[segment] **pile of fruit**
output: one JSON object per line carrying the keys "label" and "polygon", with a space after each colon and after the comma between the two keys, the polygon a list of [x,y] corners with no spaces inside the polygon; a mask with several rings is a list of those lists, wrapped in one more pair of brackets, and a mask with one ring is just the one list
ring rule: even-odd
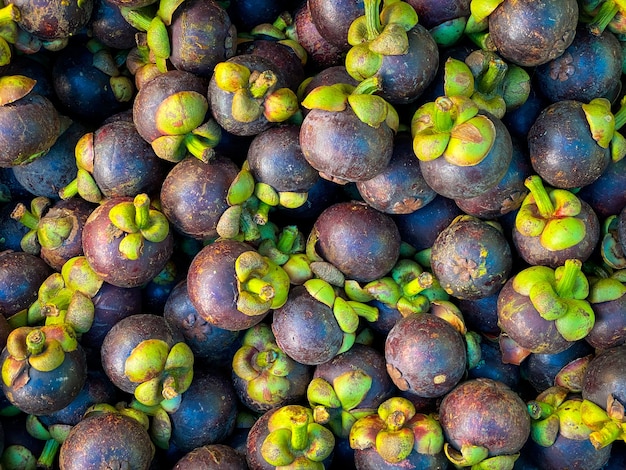
{"label": "pile of fruit", "polygon": [[70,0],[4,0],[0,19],[0,469],[339,469],[606,470],[626,468],[626,140],[619,130],[626,122],[622,75],[626,69],[626,8],[617,0]]}

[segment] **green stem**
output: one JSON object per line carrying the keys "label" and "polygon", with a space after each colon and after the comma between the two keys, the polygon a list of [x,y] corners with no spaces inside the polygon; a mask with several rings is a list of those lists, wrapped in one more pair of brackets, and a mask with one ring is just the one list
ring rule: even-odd
{"label": "green stem", "polygon": [[262,98],[266,94],[268,90],[276,84],[277,78],[274,72],[270,70],[266,70],[258,74],[258,75],[250,84],[249,90],[252,97],[257,98]]}
{"label": "green stem", "polygon": [[352,92],[352,94],[373,94],[381,90],[382,88],[379,77],[373,76],[360,82],[355,88]]}
{"label": "green stem", "polygon": [[617,440],[622,433],[621,426],[614,421],[607,421],[601,429],[597,431],[592,432],[589,437],[592,444],[596,449],[600,449],[604,447]]}
{"label": "green stem", "polygon": [[52,469],[54,466],[55,459],[59,449],[61,445],[56,439],[48,439],[45,444],[43,449],[37,461],[37,469]]}
{"label": "green stem", "polygon": [[493,58],[489,60],[487,69],[479,78],[477,85],[477,88],[484,93],[492,93],[503,80],[507,72],[508,68],[507,64],[502,59]]}
{"label": "green stem", "polygon": [[150,206],[150,199],[147,194],[143,193],[138,195],[134,197],[135,215],[135,222],[138,228],[141,229],[148,227],[150,223],[150,218],[149,214]]}
{"label": "green stem", "polygon": [[135,9],[128,7],[121,7],[120,11],[125,20],[132,26],[137,29],[141,31],[146,32],[148,29],[152,20],[152,18],[139,9]]}
{"label": "green stem", "polygon": [[554,407],[544,402],[533,400],[527,403],[528,412],[531,418],[537,420],[545,418],[553,414],[554,412]]}
{"label": "green stem", "polygon": [[304,450],[308,445],[308,417],[304,414],[299,414],[291,419],[291,430],[292,434],[291,439],[291,445],[293,449],[298,450]]}
{"label": "green stem", "polygon": [[35,329],[27,334],[26,339],[26,343],[27,349],[31,355],[38,355],[43,351],[45,344],[46,337],[43,331],[39,329]]}
{"label": "green stem", "polygon": [[619,11],[619,7],[614,0],[605,0],[601,5],[598,11],[594,17],[592,22],[588,25],[590,29],[594,35],[601,35],[608,25]]}
{"label": "green stem", "polygon": [[578,259],[567,259],[564,264],[564,268],[561,276],[556,285],[556,291],[559,297],[567,299],[573,297],[572,292],[576,281],[582,268],[582,262]]}
{"label": "green stem", "polygon": [[260,368],[264,369],[272,365],[275,361],[277,357],[277,353],[272,350],[264,351],[260,353],[256,354],[255,359],[256,365]]}
{"label": "green stem", "polygon": [[541,178],[537,175],[531,175],[525,180],[524,184],[530,191],[535,200],[535,203],[541,216],[546,219],[550,218],[553,214],[555,210],[554,206],[547,191],[544,186]]}
{"label": "green stem", "polygon": [[213,148],[210,144],[206,142],[206,139],[201,138],[190,133],[186,135],[184,139],[187,150],[194,156],[205,163],[208,163],[214,155],[215,153]]}
{"label": "green stem", "polygon": [[76,178],[73,180],[64,187],[59,190],[59,197],[64,200],[69,199],[74,196],[78,194],[78,183]]}
{"label": "green stem", "polygon": [[23,203],[18,203],[14,209],[11,214],[11,218],[18,221],[28,228],[32,230],[37,230],[39,221],[39,219],[30,212]]}
{"label": "green stem", "polygon": [[278,240],[276,246],[278,250],[284,253],[291,253],[292,250],[299,233],[298,227],[294,225],[290,225],[285,227],[282,231]]}
{"label": "green stem", "polygon": [[264,301],[270,300],[274,297],[275,293],[274,287],[268,282],[260,278],[253,277],[242,283],[243,289],[249,292],[256,294]]}
{"label": "green stem", "polygon": [[368,40],[372,40],[379,36],[381,31],[380,14],[380,0],[364,0],[364,7],[366,20]]}
{"label": "green stem", "polygon": [[615,126],[616,131],[622,128],[626,123],[626,96],[621,101],[619,110],[614,114]]}
{"label": "green stem", "polygon": [[403,294],[409,297],[412,297],[433,286],[434,277],[430,272],[424,271],[416,278],[410,281],[403,286]]}
{"label": "green stem", "polygon": [[388,429],[392,431],[397,431],[401,429],[404,425],[406,421],[406,415],[402,412],[396,410],[389,414],[385,422]]}
{"label": "green stem", "polygon": [[454,122],[452,115],[455,105],[449,97],[443,96],[437,98],[435,102],[434,125],[435,130],[439,132],[448,132],[452,129]]}

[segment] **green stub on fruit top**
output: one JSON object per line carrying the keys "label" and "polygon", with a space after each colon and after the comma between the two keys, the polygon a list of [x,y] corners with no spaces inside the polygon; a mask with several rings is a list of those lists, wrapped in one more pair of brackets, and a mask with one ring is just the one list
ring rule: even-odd
{"label": "green stub on fruit top", "polygon": [[188,133],[200,126],[204,122],[208,108],[208,103],[207,98],[195,91],[182,91],[166,97],[156,110],[155,119],[157,128],[161,133],[169,135],[183,135]]}
{"label": "green stub on fruit top", "polygon": [[0,77],[0,105],[3,106],[14,102],[24,97],[30,93],[36,84],[36,80],[22,75],[7,75]]}
{"label": "green stub on fruit top", "polygon": [[478,114],[479,108],[470,98],[460,95],[455,96],[443,96],[438,98],[433,102],[424,104],[414,113],[411,123],[411,130],[413,138],[413,149],[418,159],[426,161],[433,160],[442,156],[450,163],[459,166],[472,166],[478,164],[487,156],[493,145],[496,135],[495,125],[487,116]]}
{"label": "green stub on fruit top", "polygon": [[546,188],[538,175],[532,175],[525,180],[525,185],[530,191],[523,201],[515,220],[515,226],[521,235],[529,237],[538,237],[542,246],[553,251],[565,249],[574,246],[583,240],[586,234],[586,226],[582,219],[577,218],[582,209],[581,201],[575,194],[565,189],[551,188]]}

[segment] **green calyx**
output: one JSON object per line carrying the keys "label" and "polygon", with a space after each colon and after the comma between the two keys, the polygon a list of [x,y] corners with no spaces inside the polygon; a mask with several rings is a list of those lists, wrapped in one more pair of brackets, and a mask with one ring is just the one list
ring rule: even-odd
{"label": "green calyx", "polygon": [[307,387],[307,399],[314,412],[315,421],[328,426],[336,436],[347,438],[353,424],[359,417],[374,413],[374,410],[358,408],[360,404],[372,387],[372,378],[359,368],[339,375],[331,383],[320,377],[313,378]]}
{"label": "green calyx", "polygon": [[626,154],[626,140],[622,134],[618,131],[626,122],[626,100],[622,98],[619,109],[614,115],[611,110],[611,102],[605,98],[595,98],[588,103],[581,105],[588,124],[591,135],[600,147],[610,149],[613,162],[621,160]]}
{"label": "green calyx", "polygon": [[580,199],[573,193],[565,189],[553,188],[546,188],[538,175],[530,175],[524,183],[530,192],[523,201],[515,220],[515,226],[521,235],[528,237],[538,237],[542,246],[548,250],[555,251],[566,249],[576,245],[582,241],[586,234],[586,224],[578,217],[581,213],[582,207]]}
{"label": "green calyx", "polygon": [[194,357],[190,348],[183,342],[177,343],[170,347],[165,341],[157,339],[147,339],[135,346],[125,361],[124,372],[127,378],[132,382],[138,384],[134,392],[135,398],[145,406],[155,406],[166,400],[171,400],[185,392],[192,382]]}
{"label": "green calyx", "polygon": [[608,394],[606,408],[603,408],[590,400],[584,399],[580,406],[581,417],[584,424],[589,427],[592,431],[589,435],[589,440],[596,449],[600,449],[607,446],[617,440],[626,440],[626,424],[624,407],[612,394]]}
{"label": "green calyx", "polygon": [[246,66],[232,62],[226,61],[217,64],[214,70],[214,78],[217,85],[221,90],[233,94],[231,111],[234,119],[240,122],[249,123],[263,117],[270,122],[283,122],[295,115],[299,109],[298,99],[295,93],[288,88],[277,88],[278,79],[274,71],[268,70],[259,72],[250,70]]}
{"label": "green calyx", "polygon": [[332,112],[342,112],[349,106],[360,120],[372,127],[377,128],[384,123],[395,132],[399,126],[399,117],[394,107],[381,97],[373,93],[380,90],[380,83],[377,77],[372,76],[361,81],[356,87],[346,84],[323,85],[315,88],[305,97],[301,104],[308,109],[319,109]]}
{"label": "green calyx", "polygon": [[264,323],[260,323],[247,330],[241,346],[234,355],[232,362],[233,372],[248,383],[247,389],[249,396],[258,402],[273,405],[279,404],[287,395],[291,387],[289,375],[295,366],[294,361],[285,354],[276,343],[270,327]]}
{"label": "green calyx", "polygon": [[384,460],[390,463],[396,464],[403,461],[414,451],[421,454],[434,455],[438,453],[443,449],[444,443],[443,431],[435,416],[416,412],[414,405],[408,399],[401,397],[392,397],[381,404],[378,408],[376,413],[359,418],[354,424],[350,431],[349,441],[351,448],[361,450],[373,447]]}
{"label": "green calyx", "polygon": [[365,15],[358,17],[352,22],[348,31],[348,42],[352,47],[347,54],[345,62],[347,71],[355,80],[360,81],[370,77],[377,73],[381,65],[384,56],[393,56],[407,54],[409,47],[408,33],[418,22],[418,17],[413,7],[404,1],[392,0],[385,1],[381,11],[380,6],[380,0],[364,0]]}
{"label": "green calyx", "polygon": [[92,175],[94,168],[95,151],[94,148],[94,133],[90,132],[83,135],[78,141],[74,149],[77,168],[76,178],[59,190],[59,195],[61,199],[68,199],[78,194],[88,202],[97,203],[102,202],[103,196],[101,191]]}
{"label": "green calyx", "polygon": [[470,166],[478,164],[487,156],[493,145],[496,135],[495,125],[488,117],[479,113],[479,107],[468,97],[461,95],[441,96],[434,101],[422,105],[414,114],[411,121],[411,131],[413,139],[413,149],[418,159],[426,161],[430,161],[443,156],[449,163],[459,166]]}
{"label": "green calyx", "polygon": [[559,435],[569,439],[578,440],[583,440],[589,437],[591,430],[582,420],[581,409],[582,399],[577,396],[570,396],[570,391],[564,387],[554,386],[545,390],[534,400],[527,403],[528,410],[532,420],[531,425],[531,438],[541,446],[548,447],[554,443]]}
{"label": "green calyx", "polygon": [[136,195],[133,201],[121,202],[112,207],[109,212],[109,219],[113,225],[125,234],[119,245],[120,252],[128,259],[135,260],[140,257],[145,242],[154,243],[159,243],[165,240],[169,234],[169,220],[159,211],[152,208],[150,198],[146,193]]}
{"label": "green calyx", "polygon": [[291,465],[295,468],[323,468],[322,463],[333,451],[335,444],[335,438],[331,431],[313,421],[312,411],[308,408],[298,405],[286,405],[274,411],[267,424],[269,433],[261,445],[261,456],[271,465],[278,467]]}
{"label": "green calyx", "polygon": [[74,330],[67,324],[45,325],[40,327],[22,326],[13,329],[8,335],[6,347],[8,356],[2,365],[2,379],[7,386],[20,388],[28,381],[28,367],[44,372],[49,372],[60,366],[65,361],[65,353],[76,350],[78,343]]}
{"label": "green calyx", "polygon": [[533,306],[546,321],[554,321],[558,332],[568,341],[574,341],[584,338],[591,330],[595,323],[595,313],[586,299],[589,293],[589,282],[581,269],[582,263],[576,259],[570,259],[554,270],[545,266],[532,266],[523,270],[516,275],[513,281],[513,288],[521,295],[528,296]]}
{"label": "green calyx", "polygon": [[611,268],[619,270],[622,270],[626,268],[626,255],[622,249],[618,230],[619,219],[617,215],[611,215],[603,221],[601,239],[599,245],[600,254],[604,262]]}
{"label": "green calyx", "polygon": [[36,83],[34,79],[21,75],[6,75],[0,78],[0,106],[6,106],[28,95],[34,87]]}
{"label": "green calyx", "polygon": [[262,315],[273,309],[281,307],[287,300],[290,284],[289,276],[281,267],[270,259],[253,250],[241,254],[235,261],[235,271],[237,279],[238,296],[237,303],[238,310],[247,315]]}
{"label": "green calyx", "polygon": [[604,278],[600,278],[591,283],[590,288],[590,292],[587,300],[593,304],[612,301],[622,298],[626,293],[626,285],[621,280],[614,276]]}

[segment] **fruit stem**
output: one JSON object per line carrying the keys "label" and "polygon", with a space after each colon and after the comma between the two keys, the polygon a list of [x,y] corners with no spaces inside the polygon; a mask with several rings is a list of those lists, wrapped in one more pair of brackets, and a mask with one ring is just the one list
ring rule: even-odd
{"label": "fruit stem", "polygon": [[597,431],[592,432],[589,436],[590,441],[596,450],[598,450],[608,445],[616,440],[620,435],[622,431],[620,425],[614,421],[607,421],[601,429]]}
{"label": "fruit stem", "polygon": [[486,71],[480,75],[477,86],[480,91],[484,93],[492,93],[503,80],[508,70],[507,64],[503,60],[493,57],[489,60]]}
{"label": "fruit stem", "polygon": [[187,134],[184,139],[187,150],[195,157],[202,161],[202,162],[207,163],[214,157],[215,153],[214,148],[208,143],[203,139],[199,137],[192,134]]}
{"label": "fruit stem", "polygon": [[528,412],[531,418],[535,420],[546,418],[554,413],[554,407],[544,402],[536,400],[532,400],[528,402],[527,407]]}
{"label": "fruit stem", "polygon": [[64,200],[68,199],[78,194],[78,180],[75,178],[64,187],[60,189],[58,193],[60,198]]}
{"label": "fruit stem", "polygon": [[352,92],[352,94],[373,94],[382,89],[379,78],[375,76],[373,76],[363,80],[356,86]]}
{"label": "fruit stem", "polygon": [[445,96],[440,96],[435,101],[434,127],[437,132],[447,132],[453,127],[454,121],[452,115],[453,111],[455,108],[453,101],[449,98]]}
{"label": "fruit stem", "polygon": [[135,222],[138,228],[141,229],[148,227],[150,222],[149,210],[150,208],[150,199],[147,194],[143,193],[136,195],[133,202],[135,209]]}
{"label": "fruit stem", "polygon": [[403,287],[403,294],[409,297],[412,297],[433,286],[434,279],[433,274],[427,271],[423,271],[419,276],[405,284]]}
{"label": "fruit stem", "polygon": [[619,11],[619,7],[614,0],[605,0],[601,5],[594,17],[592,22],[590,22],[588,26],[593,35],[600,36]]}
{"label": "fruit stem", "polygon": [[547,191],[544,186],[541,177],[537,175],[532,175],[525,179],[524,184],[530,191],[535,201],[535,203],[541,216],[545,219],[551,218],[555,210],[554,206]]}
{"label": "fruit stem", "polygon": [[364,0],[364,7],[366,20],[367,30],[367,36],[370,41],[378,37],[381,31],[380,14],[380,0]]}
{"label": "fruit stem", "polygon": [[292,225],[284,227],[276,244],[277,249],[283,253],[291,253],[292,250],[299,233],[297,226]]}
{"label": "fruit stem", "polygon": [[291,421],[291,445],[293,449],[298,450],[302,450],[306,448],[308,444],[308,417],[304,414],[299,414],[292,417],[290,421]]}
{"label": "fruit stem", "polygon": [[576,281],[582,269],[582,262],[578,259],[567,259],[564,264],[564,268],[559,279],[556,284],[556,291],[560,298],[570,299],[574,296],[572,295]]}
{"label": "fruit stem", "polygon": [[11,218],[21,223],[28,228],[32,230],[37,230],[38,226],[39,219],[29,211],[23,203],[18,203],[14,209],[11,214]]}
{"label": "fruit stem", "polygon": [[259,368],[264,369],[270,366],[274,363],[277,358],[277,353],[272,350],[264,351],[256,354],[255,359],[256,364]]}
{"label": "fruit stem", "polygon": [[255,98],[262,98],[266,94],[268,90],[276,85],[277,78],[274,72],[270,70],[267,70],[260,73],[253,72],[250,78],[251,78],[249,89],[251,96]]}
{"label": "fruit stem", "polygon": [[42,451],[37,461],[37,469],[52,469],[54,464],[55,459],[61,444],[55,439],[51,438],[46,441]]}
{"label": "fruit stem", "polygon": [[26,337],[26,346],[28,351],[30,355],[38,355],[43,351],[45,344],[46,337],[44,332],[39,329],[35,329],[28,333]]}
{"label": "fruit stem", "polygon": [[402,411],[396,410],[389,414],[385,421],[387,428],[392,431],[397,431],[401,429],[404,425],[406,421],[406,415]]}
{"label": "fruit stem", "polygon": [[265,301],[269,301],[274,297],[275,293],[274,287],[268,282],[260,278],[252,277],[243,283],[242,287],[247,291],[258,295],[261,300]]}
{"label": "fruit stem", "polygon": [[614,115],[615,125],[615,131],[621,129],[626,123],[626,96],[620,100],[620,107]]}

